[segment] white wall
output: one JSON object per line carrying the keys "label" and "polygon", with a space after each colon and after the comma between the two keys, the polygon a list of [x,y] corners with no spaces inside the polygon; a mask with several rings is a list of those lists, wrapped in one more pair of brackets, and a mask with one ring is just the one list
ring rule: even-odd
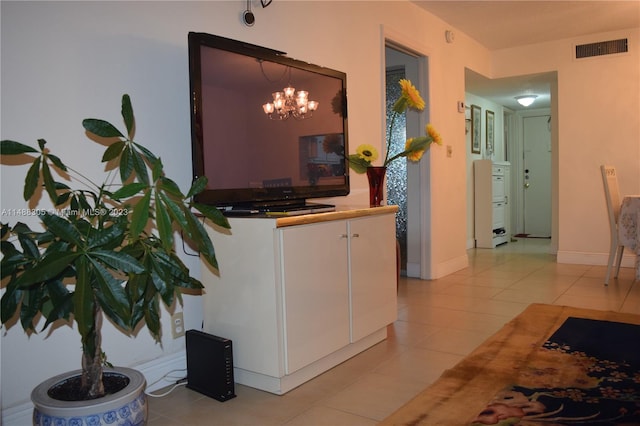
{"label": "white wall", "polygon": [[[445,157],[445,148],[436,147],[424,161],[433,183],[431,224],[434,229],[429,242],[435,249],[428,255],[436,276],[466,266],[465,228],[458,225],[465,222],[465,160],[464,117],[455,113],[456,101],[464,98],[464,63],[472,58],[488,64],[488,52],[460,34],[455,45],[447,45],[444,39],[445,24],[408,2],[275,2],[266,9],[255,8],[256,26],[246,28],[239,19],[246,3],[239,1],[183,2],[1,2],[2,65],[2,138],[34,143],[37,138],[47,138],[51,147],[66,161],[97,180],[101,175],[97,159],[102,149],[86,139],[81,123],[84,118],[96,116],[120,125],[120,98],[124,92],[131,95],[137,122],[137,140],[164,158],[166,172],[185,189],[191,178],[187,36],[188,31],[203,31],[286,51],[292,57],[343,71],[348,74],[349,128],[352,148],[363,142],[382,144],[384,139],[383,62],[385,36],[417,47],[430,58],[430,96],[431,120],[454,151],[451,158]],[[39,382],[52,375],[80,367],[80,345],[75,331],[65,326],[27,338],[18,325],[2,332],[2,403],[4,424],[19,424],[18,417],[29,409],[29,391]],[[105,324],[104,347],[111,363],[141,368],[149,380],[184,361],[184,339],[171,340],[167,313],[163,311],[162,320],[165,331],[162,346],[154,343],[145,328],[133,339],[121,335],[109,324]],[[16,184],[24,180],[24,167],[1,167],[1,208],[26,208]],[[363,204],[368,202],[366,179],[358,174],[352,180],[352,195],[336,201],[342,204]],[[199,297],[185,298],[185,320],[188,328],[199,328],[203,314]],[[199,276],[197,259],[183,256],[195,276]],[[22,218],[5,217],[1,220],[14,222]],[[306,30],[311,21],[314,31]]]}

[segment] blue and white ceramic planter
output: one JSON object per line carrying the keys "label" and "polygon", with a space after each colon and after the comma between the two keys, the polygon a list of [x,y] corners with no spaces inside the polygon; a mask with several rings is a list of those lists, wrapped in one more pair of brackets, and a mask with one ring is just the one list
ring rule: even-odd
{"label": "blue and white ceramic planter", "polygon": [[148,408],[145,392],[146,383],[143,374],[133,369],[117,367],[112,369],[105,369],[105,372],[110,372],[127,376],[130,380],[128,386],[116,393],[97,399],[85,401],[62,401],[51,398],[48,394],[48,390],[57,383],[81,374],[81,370],[72,371],[51,378],[41,383],[32,391],[31,398],[34,405],[33,418],[33,425],[42,426],[101,426],[146,425]]}

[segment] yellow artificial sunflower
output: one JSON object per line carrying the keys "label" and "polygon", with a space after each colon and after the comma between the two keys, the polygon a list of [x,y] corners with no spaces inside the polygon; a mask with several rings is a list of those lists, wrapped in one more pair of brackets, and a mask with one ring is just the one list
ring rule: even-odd
{"label": "yellow artificial sunflower", "polygon": [[371,145],[367,144],[362,144],[357,147],[357,155],[364,160],[368,161],[370,163],[374,161],[378,158],[378,153],[375,147]]}
{"label": "yellow artificial sunflower", "polygon": [[402,93],[401,98],[404,98],[406,103],[408,107],[420,111],[424,110],[425,106],[425,102],[422,98],[418,90],[413,85],[409,80],[405,79],[401,79],[398,84],[400,84]]}
{"label": "yellow artificial sunflower", "polygon": [[405,147],[406,157],[411,161],[416,162],[420,161],[421,157],[422,157],[425,150],[423,149],[415,149],[414,145],[413,147],[412,145],[415,138],[409,138],[406,142]]}
{"label": "yellow artificial sunflower", "polygon": [[442,145],[442,138],[441,136],[431,124],[427,124],[425,128],[426,132],[433,140],[433,142],[439,145]]}

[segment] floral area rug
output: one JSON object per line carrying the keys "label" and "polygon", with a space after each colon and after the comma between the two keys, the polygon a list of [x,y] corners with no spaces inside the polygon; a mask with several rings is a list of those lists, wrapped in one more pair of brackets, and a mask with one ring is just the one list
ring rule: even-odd
{"label": "floral area rug", "polygon": [[384,421],[384,425],[461,425],[470,426],[493,425],[506,426],[561,425],[580,425],[621,426],[640,425],[640,315],[627,314],[534,304],[527,309],[427,389]]}

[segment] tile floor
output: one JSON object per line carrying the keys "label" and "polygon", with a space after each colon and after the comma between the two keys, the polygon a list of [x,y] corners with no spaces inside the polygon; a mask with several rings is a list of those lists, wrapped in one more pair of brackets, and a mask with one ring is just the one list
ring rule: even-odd
{"label": "tile floor", "polygon": [[446,277],[431,281],[403,278],[399,286],[398,321],[389,327],[388,339],[286,394],[279,396],[236,384],[236,398],[222,403],[180,386],[163,398],[150,398],[150,424],[155,426],[174,425],[305,425],[374,425],[400,407],[438,378],[445,369],[450,368],[531,303],[536,302],[634,313],[640,315],[640,283],[634,283],[632,268],[622,268],[619,280],[611,282],[608,288],[602,284],[607,267],[599,266],[555,264],[555,256],[549,254],[549,239],[519,239],[493,250],[477,249],[469,251],[470,267]]}

